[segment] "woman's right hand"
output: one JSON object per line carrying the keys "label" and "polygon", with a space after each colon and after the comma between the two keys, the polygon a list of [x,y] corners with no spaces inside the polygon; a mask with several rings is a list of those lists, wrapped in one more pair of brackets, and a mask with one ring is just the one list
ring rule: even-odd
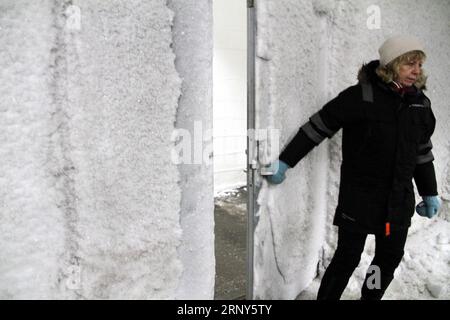
{"label": "woman's right hand", "polygon": [[267,175],[266,178],[270,184],[281,184],[284,180],[286,177],[285,173],[290,167],[284,162],[280,160],[276,160],[271,166],[275,170],[273,174],[271,175]]}

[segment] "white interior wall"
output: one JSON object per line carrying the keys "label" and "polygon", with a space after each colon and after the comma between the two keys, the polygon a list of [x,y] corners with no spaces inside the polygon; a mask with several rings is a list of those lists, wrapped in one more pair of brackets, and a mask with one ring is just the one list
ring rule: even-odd
{"label": "white interior wall", "polygon": [[[377,58],[377,50],[385,38],[396,33],[411,33],[422,39],[427,49],[428,57],[425,68],[429,75],[429,95],[438,123],[433,139],[436,170],[440,193],[444,200],[444,208],[439,219],[448,219],[450,187],[448,129],[450,110],[446,106],[446,96],[445,83],[449,76],[450,47],[449,36],[450,7],[447,2],[437,1],[362,1],[260,0],[255,2],[257,7],[257,50],[256,67],[258,122],[260,128],[272,127],[281,129],[280,147],[284,146],[296,133],[301,125],[327,101],[349,86],[356,83],[357,72],[363,63]],[[340,159],[340,132],[330,141],[325,141],[316,148],[293,169],[289,170],[285,182],[279,186],[269,186],[264,180],[258,199],[260,209],[258,213],[259,221],[255,233],[255,297],[265,299],[276,298],[293,299],[328,265],[336,240],[336,228],[331,225],[337,201]],[[381,16],[381,29],[371,29],[367,27],[368,14],[367,9],[372,5],[379,5]],[[363,254],[361,267],[355,273],[350,283],[360,283],[370,260],[369,255]],[[434,223],[416,215],[410,232]],[[424,274],[414,281],[424,281]]]}
{"label": "white interior wall", "polygon": [[246,184],[246,154],[247,102],[246,98],[247,82],[246,76],[247,72],[246,62],[247,56],[246,50],[247,44],[246,26],[247,20],[246,1],[240,0],[213,0],[214,27],[213,92],[214,118],[213,122],[214,150],[214,185],[215,193],[230,188]]}

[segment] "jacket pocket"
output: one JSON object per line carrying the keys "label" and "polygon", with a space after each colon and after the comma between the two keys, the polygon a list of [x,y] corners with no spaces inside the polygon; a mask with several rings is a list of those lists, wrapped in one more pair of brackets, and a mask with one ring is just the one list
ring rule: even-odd
{"label": "jacket pocket", "polygon": [[387,213],[388,189],[380,186],[372,181],[362,181],[360,182],[352,181],[341,186],[340,203],[341,212],[346,216],[341,215],[343,219],[353,221],[365,227],[374,227],[383,225]]}

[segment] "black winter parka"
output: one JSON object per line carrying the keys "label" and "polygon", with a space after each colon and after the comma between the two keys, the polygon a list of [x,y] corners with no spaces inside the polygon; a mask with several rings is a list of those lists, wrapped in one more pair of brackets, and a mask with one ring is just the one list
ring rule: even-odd
{"label": "black winter parka", "polygon": [[[415,199],[412,179],[414,178],[420,196],[437,195],[437,190],[433,159],[431,137],[434,131],[436,121],[432,111],[430,101],[421,90],[414,87],[409,93],[401,95],[384,82],[376,75],[375,70],[380,62],[376,60],[362,67],[358,77],[359,83],[346,89],[328,103],[305,123],[278,158],[293,167],[311,150],[326,138],[330,138],[342,127],[342,158],[339,197],[334,219],[334,224],[354,231],[375,234],[383,233],[388,235],[395,230],[409,228],[415,207]],[[366,90],[371,90],[368,99]]]}

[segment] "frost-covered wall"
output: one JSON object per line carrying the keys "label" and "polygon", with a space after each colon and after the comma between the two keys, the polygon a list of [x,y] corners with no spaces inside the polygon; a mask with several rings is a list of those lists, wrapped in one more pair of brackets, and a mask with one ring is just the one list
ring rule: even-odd
{"label": "frost-covered wall", "polygon": [[[450,110],[447,106],[445,85],[450,75],[450,46],[449,35],[450,7],[448,1],[420,1],[354,0],[346,1],[330,0],[326,1],[296,0],[258,0],[257,5],[257,88],[258,126],[263,127],[281,128],[280,146],[284,146],[295,134],[300,126],[327,101],[347,87],[356,83],[356,74],[362,63],[378,58],[378,48],[385,38],[395,34],[410,33],[422,39],[427,49],[428,58],[424,67],[429,76],[428,92],[438,123],[433,139],[436,169],[440,195],[444,198],[444,208],[439,218],[449,220],[450,171],[448,129]],[[286,181],[280,186],[269,186],[264,182],[258,200],[260,206],[255,244],[255,297],[294,299],[328,264],[336,242],[336,230],[331,224],[337,201],[340,158],[340,133],[330,141],[326,141],[314,150],[293,169],[288,172]],[[411,233],[433,222],[415,216]],[[365,271],[363,267],[356,272],[354,277],[361,279]],[[366,254],[361,261],[367,265],[371,260]],[[379,9],[380,21],[375,13]]]}
{"label": "frost-covered wall", "polygon": [[[178,253],[184,267],[175,297],[177,299],[212,299],[214,295],[215,265],[214,246],[214,219],[212,145],[212,58],[213,54],[212,23],[212,2],[208,0],[169,0],[169,7],[176,13],[173,26],[174,48],[177,57],[175,61],[177,70],[183,81],[182,86],[182,94],[179,101],[176,128],[188,130],[196,146],[192,146],[192,164],[180,164],[178,168],[180,172],[180,185],[182,192],[180,222],[183,232]],[[193,161],[200,155],[200,161]]]}
{"label": "frost-covered wall", "polygon": [[[210,195],[212,204],[212,183],[206,183],[197,190],[205,200],[196,199],[192,202],[205,205],[187,207],[186,200],[190,178],[171,160],[172,140],[180,95],[188,86],[190,79],[180,79],[184,72],[176,69],[173,48],[174,35],[172,29],[174,17],[183,14],[184,7],[175,5],[171,11],[164,0],[104,1],[75,0],[71,1],[20,1],[0,1],[0,96],[0,142],[0,298],[61,299],[174,299],[185,286],[194,285],[185,281],[200,252],[204,253],[206,290],[199,290],[197,297],[212,298],[211,282],[212,248],[212,217],[196,227],[196,232],[204,234],[202,243],[187,236],[183,229],[191,227],[184,218],[213,212],[206,198]],[[204,4],[202,15],[197,11],[187,17],[193,23],[209,29],[210,8]],[[210,90],[206,76],[195,98],[205,102],[197,109],[209,109]],[[192,52],[190,44],[180,41],[178,51]],[[203,53],[204,68],[210,68],[210,54]],[[189,251],[200,251],[190,256]]]}

